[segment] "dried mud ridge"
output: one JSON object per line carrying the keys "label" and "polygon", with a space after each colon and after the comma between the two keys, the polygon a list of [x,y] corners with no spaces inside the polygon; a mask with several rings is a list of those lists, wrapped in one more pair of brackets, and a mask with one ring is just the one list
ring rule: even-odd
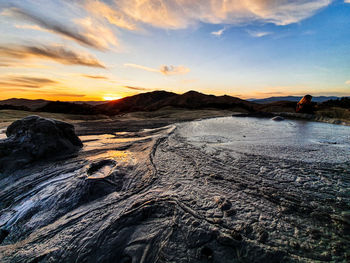
{"label": "dried mud ridge", "polygon": [[10,175],[2,175],[0,183],[0,223],[1,229],[0,262],[7,262],[232,262],[346,262],[350,260],[350,200],[348,191],[350,182],[349,163],[332,164],[322,163],[307,163],[263,156],[238,153],[234,156],[222,149],[209,153],[189,143],[185,138],[180,136],[175,126],[163,128],[141,132],[99,136],[87,136],[83,138],[84,148],[77,157],[26,167]]}

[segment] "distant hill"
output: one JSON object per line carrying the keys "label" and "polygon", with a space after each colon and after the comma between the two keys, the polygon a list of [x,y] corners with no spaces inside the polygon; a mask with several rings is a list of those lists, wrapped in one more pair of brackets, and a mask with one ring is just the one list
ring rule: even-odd
{"label": "distant hill", "polygon": [[160,91],[154,91],[152,92],[143,93],[132,96],[127,97],[96,106],[100,110],[109,114],[114,114],[122,112],[144,111],[148,107],[160,101],[178,95],[172,92]]}
{"label": "distant hill", "polygon": [[41,99],[35,100],[25,99],[19,98],[21,99],[14,98],[9,99],[0,101],[0,105],[6,105],[18,107],[24,107],[30,110],[35,110],[38,108],[40,108],[46,105],[49,101]]}
{"label": "distant hill", "polygon": [[122,112],[144,111],[149,106],[160,101],[177,95],[176,93],[164,91],[155,91],[143,93],[128,97],[117,100],[112,101],[96,106],[99,110],[107,113],[108,114],[116,114]]}
{"label": "distant hill", "polygon": [[96,106],[98,109],[108,114],[115,114],[123,112],[142,111],[152,111],[167,107],[171,107],[191,109],[213,108],[220,109],[240,108],[246,111],[252,111],[256,103],[246,101],[238,98],[227,96],[221,96],[207,95],[194,91],[190,91],[183,94],[176,94],[171,92],[161,91],[155,91],[153,92],[143,93],[104,104]]}
{"label": "distant hill", "polygon": [[350,109],[350,97],[344,97],[337,99],[333,100],[329,100],[322,103],[321,106],[324,107],[337,107],[341,108]]}
{"label": "distant hill", "polygon": [[196,109],[206,108],[227,109],[236,107],[240,107],[247,110],[251,110],[255,104],[238,98],[225,95],[226,96],[220,96],[208,95],[204,94],[194,91],[190,91],[180,95],[177,94],[168,98],[164,99],[146,107],[147,110],[154,110],[169,106],[179,108]]}
{"label": "distant hill", "polygon": [[[248,101],[226,95],[222,96],[207,95],[194,91],[190,91],[183,94],[178,94],[165,91],[153,91],[132,96],[109,102],[97,101],[84,102],[80,101],[76,102],[67,102],[40,100],[16,99],[11,99],[0,101],[0,109],[12,109],[59,113],[86,115],[102,114],[109,115],[115,115],[121,113],[140,111],[154,111],[166,107],[190,109],[203,109],[207,108],[222,109],[230,109],[239,112],[252,112],[256,111],[271,112],[295,112],[296,102],[302,98],[293,96],[281,97],[274,97],[258,100]],[[349,103],[348,99],[339,99],[336,97],[328,97],[322,96],[313,98],[313,102],[323,102],[324,107],[336,106],[339,107],[348,107]],[[329,99],[336,98],[332,100]]]}
{"label": "distant hill", "polygon": [[257,106],[257,110],[261,112],[295,112],[296,106],[297,106],[297,102],[295,101],[275,101],[277,102],[273,102],[260,104]]}
{"label": "distant hill", "polygon": [[[0,100],[0,104],[1,108],[14,109],[15,109],[17,106],[19,110],[22,106],[22,110],[28,110],[35,111],[38,109],[43,107],[52,101],[40,99],[34,100],[18,98],[12,98],[10,99],[4,100]],[[88,104],[93,106],[103,104],[107,102],[105,101],[74,101],[68,103],[83,104]],[[11,108],[11,106],[14,106],[15,108]]]}
{"label": "distant hill", "polygon": [[86,104],[94,106],[104,104],[107,102],[105,101],[73,101],[70,103],[81,104]]}
{"label": "distant hill", "polygon": [[[265,104],[273,102],[282,101],[287,101],[298,102],[303,97],[301,96],[285,96],[281,97],[272,97],[261,99],[251,99],[247,100],[250,101],[261,104]],[[329,100],[334,100],[339,98],[340,97],[332,96],[316,96],[312,98],[313,103],[314,102],[319,102],[317,103],[323,102]]]}
{"label": "distant hill", "polygon": [[87,104],[81,104],[69,102],[63,102],[57,101],[55,102],[49,102],[45,105],[42,107],[36,109],[36,111],[41,112],[62,113],[69,114],[90,115],[99,114],[100,112],[94,106]]}

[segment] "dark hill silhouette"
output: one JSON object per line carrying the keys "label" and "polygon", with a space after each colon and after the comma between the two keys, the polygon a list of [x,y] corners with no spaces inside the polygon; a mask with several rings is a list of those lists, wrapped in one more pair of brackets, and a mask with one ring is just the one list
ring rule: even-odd
{"label": "dark hill silhouette", "polygon": [[344,97],[334,100],[329,100],[324,102],[319,106],[324,107],[338,107],[343,108],[350,109],[350,97]]}
{"label": "dark hill silhouette", "polygon": [[[41,99],[35,99],[35,100],[19,98],[10,98],[12,99],[0,100],[0,106],[2,106],[1,109],[15,109],[22,110],[37,111],[37,109],[42,108],[46,105],[52,101]],[[73,101],[69,103],[82,104],[88,104],[93,106],[107,103],[104,101]],[[14,106],[16,108],[14,108],[10,106]]]}
{"label": "dark hill silhouette", "polygon": [[17,107],[24,107],[30,110],[35,110],[44,106],[51,101],[40,99],[34,100],[19,98],[10,98],[12,99],[8,99],[0,101],[0,105],[9,105]]}
{"label": "dark hill silhouette", "polygon": [[70,114],[88,115],[92,115],[102,113],[99,111],[93,106],[86,104],[79,104],[75,103],[65,102],[55,101],[57,102],[49,102],[44,106],[40,108],[36,109],[36,111],[41,112],[61,113]]}
{"label": "dark hill silhouette", "polygon": [[175,95],[148,106],[145,110],[156,110],[161,108],[170,106],[172,107],[192,109],[211,108],[223,109],[227,109],[236,107],[240,107],[246,110],[251,111],[255,105],[254,103],[250,102],[237,98],[225,95],[226,96],[220,96],[208,95],[204,94],[194,91],[190,91],[180,95],[177,94]]}
{"label": "dark hill silhouette", "polygon": [[[167,107],[189,109],[203,109],[207,108],[222,109],[232,109],[236,111],[249,112],[261,111],[262,112],[283,112],[287,111],[291,112],[295,112],[296,101],[276,101],[264,104],[260,104],[225,95],[221,96],[207,95],[194,91],[190,91],[183,94],[178,94],[165,91],[155,91],[139,94],[114,101],[93,103],[89,102],[85,103],[77,102],[67,102],[40,100],[12,99],[0,101],[0,109],[10,108],[12,109],[38,111],[47,112],[86,115],[100,114],[111,115],[115,115],[121,113],[140,111],[155,111]],[[331,100],[327,102],[323,102],[320,106],[326,107],[338,107],[349,108],[350,98],[343,98],[336,100]]]}
{"label": "dark hill silhouette", "polygon": [[107,114],[114,114],[122,112],[126,112],[143,111],[150,106],[160,101],[174,96],[179,96],[176,94],[171,92],[161,91],[154,91],[152,92],[143,93],[132,96],[117,100],[109,102],[108,103],[96,106],[96,108],[103,112]]}
{"label": "dark hill silhouette", "polygon": [[195,91],[190,91],[183,94],[179,94],[163,91],[155,91],[153,92],[144,93],[118,100],[109,102],[105,104],[96,106],[100,112],[111,115],[124,112],[143,111],[154,111],[166,107],[170,107],[190,109],[217,108],[215,109],[228,109],[238,107],[242,108],[247,111],[253,111],[256,104],[237,98],[225,95],[225,96],[206,95]]}
{"label": "dark hill silhouette", "polygon": [[[261,104],[265,104],[275,102],[286,101],[299,102],[302,98],[302,96],[283,96],[281,97],[272,97],[260,99],[249,99],[249,101],[250,101]],[[339,98],[340,97],[332,96],[313,96],[312,101],[315,102],[319,103],[324,102],[330,100],[334,100]]]}
{"label": "dark hill silhouette", "polygon": [[26,111],[30,111],[30,109],[28,107],[24,106],[16,106],[8,104],[0,104],[0,110],[15,110]]}
{"label": "dark hill silhouette", "polygon": [[297,102],[291,101],[275,101],[277,102],[273,102],[264,104],[260,104],[257,106],[257,110],[261,112],[295,112],[296,106],[297,106]]}

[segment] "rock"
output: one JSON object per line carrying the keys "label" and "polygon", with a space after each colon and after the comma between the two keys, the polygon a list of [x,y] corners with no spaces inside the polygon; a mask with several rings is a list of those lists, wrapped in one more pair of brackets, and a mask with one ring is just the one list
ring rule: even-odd
{"label": "rock", "polygon": [[82,145],[82,143],[75,133],[74,126],[68,123],[52,119],[48,119],[33,115],[14,122],[7,128],[6,132],[7,138],[0,141],[0,172],[13,170],[18,167],[40,159],[55,157],[58,155],[66,153],[71,153],[78,150]]}
{"label": "rock", "polygon": [[204,258],[211,259],[213,255],[213,250],[211,248],[207,247],[203,247],[201,251],[202,258]]}
{"label": "rock", "polygon": [[229,210],[232,206],[232,203],[228,200],[226,200],[219,206],[221,210],[225,211]]}
{"label": "rock", "polygon": [[214,198],[215,204],[216,202],[218,206],[222,211],[226,211],[228,210],[232,207],[232,203],[224,197],[219,196],[215,196]]}
{"label": "rock", "polygon": [[268,235],[267,231],[263,230],[261,230],[258,234],[258,241],[262,243],[265,243],[268,239],[269,236]]}
{"label": "rock", "polygon": [[270,120],[277,121],[283,121],[284,119],[284,118],[280,116],[276,116],[274,117]]}

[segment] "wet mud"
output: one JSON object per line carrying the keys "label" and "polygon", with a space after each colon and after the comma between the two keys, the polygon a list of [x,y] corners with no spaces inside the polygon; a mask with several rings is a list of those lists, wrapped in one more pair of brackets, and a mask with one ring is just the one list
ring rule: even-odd
{"label": "wet mud", "polygon": [[276,122],[268,120],[229,118],[219,118],[178,124],[160,128],[134,132],[79,136],[85,146],[77,155],[25,166],[11,174],[2,174],[0,180],[0,262],[225,262],[346,262],[350,260],[350,158],[349,127],[291,121]]}

